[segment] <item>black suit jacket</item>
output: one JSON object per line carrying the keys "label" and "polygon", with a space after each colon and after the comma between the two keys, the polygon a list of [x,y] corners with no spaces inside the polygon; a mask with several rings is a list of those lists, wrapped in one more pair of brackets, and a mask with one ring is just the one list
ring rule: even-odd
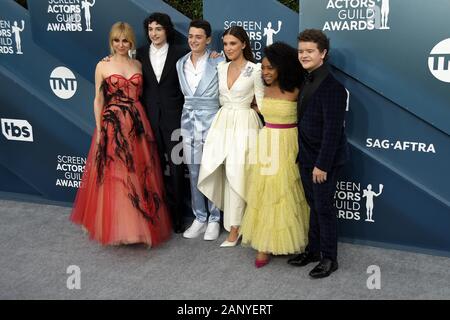
{"label": "black suit jacket", "polygon": [[170,132],[176,129],[180,128],[181,116],[184,101],[184,97],[180,88],[176,67],[176,63],[178,59],[186,54],[188,50],[184,48],[173,45],[169,45],[168,52],[159,84],[150,61],[149,55],[150,45],[145,45],[137,50],[136,59],[140,61],[142,66],[144,82],[142,99],[151,125],[154,130],[161,129]]}
{"label": "black suit jacket", "polygon": [[302,112],[297,112],[303,116],[298,122],[299,142],[299,156],[300,166],[307,168],[316,167],[324,171],[328,172],[335,166],[342,165],[348,160],[349,154],[347,141],[344,130],[344,122],[346,110],[347,93],[344,87],[329,73],[316,90],[310,97],[304,106]]}

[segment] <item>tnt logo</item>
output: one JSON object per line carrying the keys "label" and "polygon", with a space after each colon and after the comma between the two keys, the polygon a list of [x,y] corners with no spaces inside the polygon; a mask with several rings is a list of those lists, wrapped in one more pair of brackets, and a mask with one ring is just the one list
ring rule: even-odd
{"label": "tnt logo", "polygon": [[1,119],[2,132],[5,137],[9,140],[33,142],[33,136],[32,127],[27,120],[9,119]]}
{"label": "tnt logo", "polygon": [[73,72],[69,69],[65,67],[56,67],[52,72],[50,76],[50,86],[55,95],[62,99],[69,99],[76,93],[77,87],[77,81],[75,76]]}
{"label": "tnt logo", "polygon": [[430,53],[428,60],[428,65],[431,72],[438,80],[445,82],[450,83],[450,38],[449,38],[442,41],[435,46]]}

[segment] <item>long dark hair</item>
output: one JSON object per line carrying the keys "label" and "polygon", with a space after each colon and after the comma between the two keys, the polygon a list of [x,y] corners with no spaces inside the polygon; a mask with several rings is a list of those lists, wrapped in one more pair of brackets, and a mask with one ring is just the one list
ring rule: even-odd
{"label": "long dark hair", "polygon": [[277,70],[278,76],[278,83],[281,90],[284,91],[293,92],[295,88],[299,88],[303,78],[304,69],[302,67],[297,56],[297,50],[285,43],[281,42],[276,42],[271,45],[264,48],[264,55],[269,61],[272,66]]}
{"label": "long dark hair", "polygon": [[[243,54],[245,59],[254,63],[256,62],[251,49],[251,46],[249,38],[246,32],[241,26],[235,26],[237,25],[233,26],[232,26],[225,30],[224,34],[223,32],[223,37],[226,35],[231,35],[237,38],[242,42],[245,43],[245,47],[243,50]],[[225,60],[230,61],[227,56]]]}

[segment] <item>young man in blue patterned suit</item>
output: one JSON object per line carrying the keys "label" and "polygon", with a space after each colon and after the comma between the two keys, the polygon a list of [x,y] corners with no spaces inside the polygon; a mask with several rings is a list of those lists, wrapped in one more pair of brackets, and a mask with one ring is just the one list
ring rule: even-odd
{"label": "young man in blue patterned suit", "polygon": [[183,150],[184,160],[189,170],[191,189],[191,204],[195,219],[193,223],[182,235],[186,238],[195,238],[204,232],[204,240],[215,240],[219,237],[220,225],[220,210],[199,191],[197,186],[203,149],[203,144],[214,117],[219,108],[219,97],[217,65],[223,58],[211,53],[206,47],[211,41],[211,26],[206,20],[193,20],[190,24],[188,38],[188,44],[192,51],[180,58],[176,65],[180,86],[184,96],[184,103],[181,120],[181,135],[183,139]]}
{"label": "young man in blue patterned suit", "polygon": [[298,101],[299,162],[301,177],[310,211],[309,243],[304,253],[293,258],[288,261],[291,265],[304,266],[312,262],[321,262],[308,274],[314,278],[325,278],[338,269],[337,254],[337,218],[334,203],[335,188],[339,171],[348,159],[348,147],[344,129],[344,122],[346,110],[347,91],[329,72],[325,62],[329,51],[329,40],[322,31],[314,29],[306,29],[298,37],[298,58],[303,67],[307,71]]}

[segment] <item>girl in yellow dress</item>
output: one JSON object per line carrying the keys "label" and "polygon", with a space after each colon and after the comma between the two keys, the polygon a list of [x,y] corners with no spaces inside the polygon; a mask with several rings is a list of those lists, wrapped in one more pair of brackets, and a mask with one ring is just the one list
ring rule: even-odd
{"label": "girl in yellow dress", "polygon": [[268,263],[270,255],[283,255],[292,254],[304,251],[308,240],[309,210],[305,197],[296,160],[298,151],[297,112],[297,99],[302,78],[302,68],[297,58],[297,53],[295,49],[281,42],[277,42],[264,49],[265,56],[262,61],[262,74],[265,85],[265,89],[261,112],[266,123],[259,133],[256,151],[253,155],[254,162],[249,166],[247,192],[247,204],[240,231],[243,245],[249,245],[258,251],[254,265],[259,268]]}

